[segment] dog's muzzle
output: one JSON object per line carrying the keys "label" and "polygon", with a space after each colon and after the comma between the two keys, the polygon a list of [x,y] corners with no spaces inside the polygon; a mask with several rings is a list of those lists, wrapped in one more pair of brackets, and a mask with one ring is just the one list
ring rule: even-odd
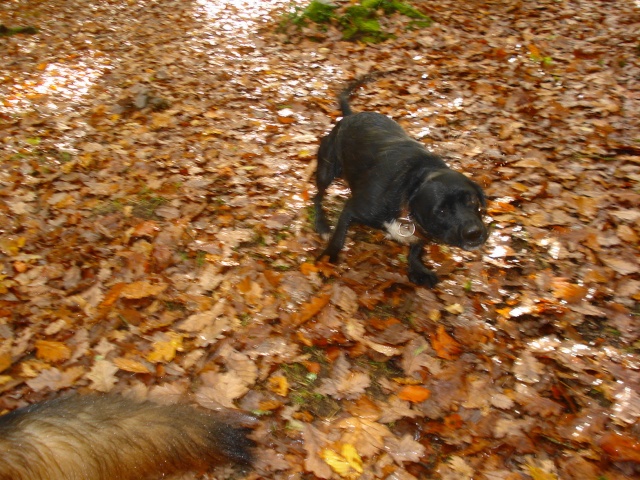
{"label": "dog's muzzle", "polygon": [[486,241],[488,237],[488,233],[484,224],[473,223],[473,224],[463,226],[460,232],[461,243],[460,247],[466,250],[475,250],[481,247]]}

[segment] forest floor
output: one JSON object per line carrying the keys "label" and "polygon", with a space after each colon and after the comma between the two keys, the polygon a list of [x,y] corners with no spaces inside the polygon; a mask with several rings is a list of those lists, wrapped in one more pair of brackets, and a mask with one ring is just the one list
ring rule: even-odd
{"label": "forest floor", "polygon": [[[209,477],[453,479],[631,479],[640,476],[640,208],[640,8],[636,1],[538,0],[414,2],[435,21],[431,27],[407,31],[404,17],[390,15],[383,24],[396,37],[375,46],[342,41],[338,30],[279,33],[276,26],[285,1],[158,1],[16,0],[0,4],[0,23],[8,27],[35,26],[39,33],[0,37],[0,259],[0,412],[74,390],[124,393],[165,402],[187,399],[206,408],[236,407],[258,414],[259,459],[249,474],[221,466]],[[406,249],[369,228],[353,227],[338,266],[314,263],[324,244],[312,227],[313,173],[318,142],[340,115],[334,97],[346,82],[370,71],[390,72],[355,93],[352,108],[386,113],[429,148],[486,187],[491,237],[482,251],[468,252],[440,245],[427,246],[425,257],[442,279],[431,291],[406,280]],[[334,222],[348,191],[342,183],[331,189],[328,205]]]}

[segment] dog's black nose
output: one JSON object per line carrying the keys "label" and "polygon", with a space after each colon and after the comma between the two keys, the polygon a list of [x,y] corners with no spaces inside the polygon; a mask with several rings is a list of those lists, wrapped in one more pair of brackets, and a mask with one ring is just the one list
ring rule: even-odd
{"label": "dog's black nose", "polygon": [[471,243],[476,242],[481,239],[483,233],[483,229],[478,225],[469,225],[464,227],[462,231],[462,235],[464,240]]}

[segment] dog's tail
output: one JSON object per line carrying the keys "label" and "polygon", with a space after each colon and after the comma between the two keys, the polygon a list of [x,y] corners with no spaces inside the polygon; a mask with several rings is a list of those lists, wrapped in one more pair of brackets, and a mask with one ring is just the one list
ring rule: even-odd
{"label": "dog's tail", "polygon": [[377,71],[362,76],[352,81],[342,90],[338,96],[339,105],[344,117],[353,114],[349,102],[351,96],[355,90],[363,85],[371,82],[390,72],[383,72]]}
{"label": "dog's tail", "polygon": [[241,426],[243,415],[231,411],[223,412],[203,411],[184,405],[161,405],[147,401],[139,402],[112,395],[75,395],[29,406],[0,417],[0,480],[51,480],[74,479],[99,480],[121,480],[155,478],[169,474],[193,471],[205,472],[213,465],[229,460],[246,465],[252,461],[251,450],[253,442],[247,438],[248,429]]}

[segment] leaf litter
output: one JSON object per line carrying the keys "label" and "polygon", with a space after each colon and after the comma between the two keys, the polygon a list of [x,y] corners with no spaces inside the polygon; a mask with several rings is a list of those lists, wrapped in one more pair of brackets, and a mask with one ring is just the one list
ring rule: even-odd
{"label": "leaf litter", "polygon": [[[261,453],[252,477],[386,478],[525,479],[636,478],[640,470],[639,309],[640,160],[638,7],[632,2],[415,2],[434,22],[430,28],[408,31],[396,17],[381,19],[396,38],[374,45],[346,42],[337,28],[292,42],[276,30],[285,1],[257,2],[65,2],[14,2],[0,7],[2,25],[36,25],[37,34],[2,38],[1,126],[0,223],[0,410],[10,410],[70,390],[133,393],[160,401],[190,400],[206,407],[237,406],[261,417],[255,435]],[[492,236],[480,254],[431,245],[426,255],[444,281],[432,292],[407,283],[405,250],[377,232],[355,227],[338,266],[313,263],[323,241],[313,232],[310,209],[316,145],[339,115],[334,96],[344,82],[373,70],[391,72],[356,93],[353,106],[388,114],[452,165],[479,180],[487,190]],[[328,202],[335,218],[347,191],[339,184]]]}

